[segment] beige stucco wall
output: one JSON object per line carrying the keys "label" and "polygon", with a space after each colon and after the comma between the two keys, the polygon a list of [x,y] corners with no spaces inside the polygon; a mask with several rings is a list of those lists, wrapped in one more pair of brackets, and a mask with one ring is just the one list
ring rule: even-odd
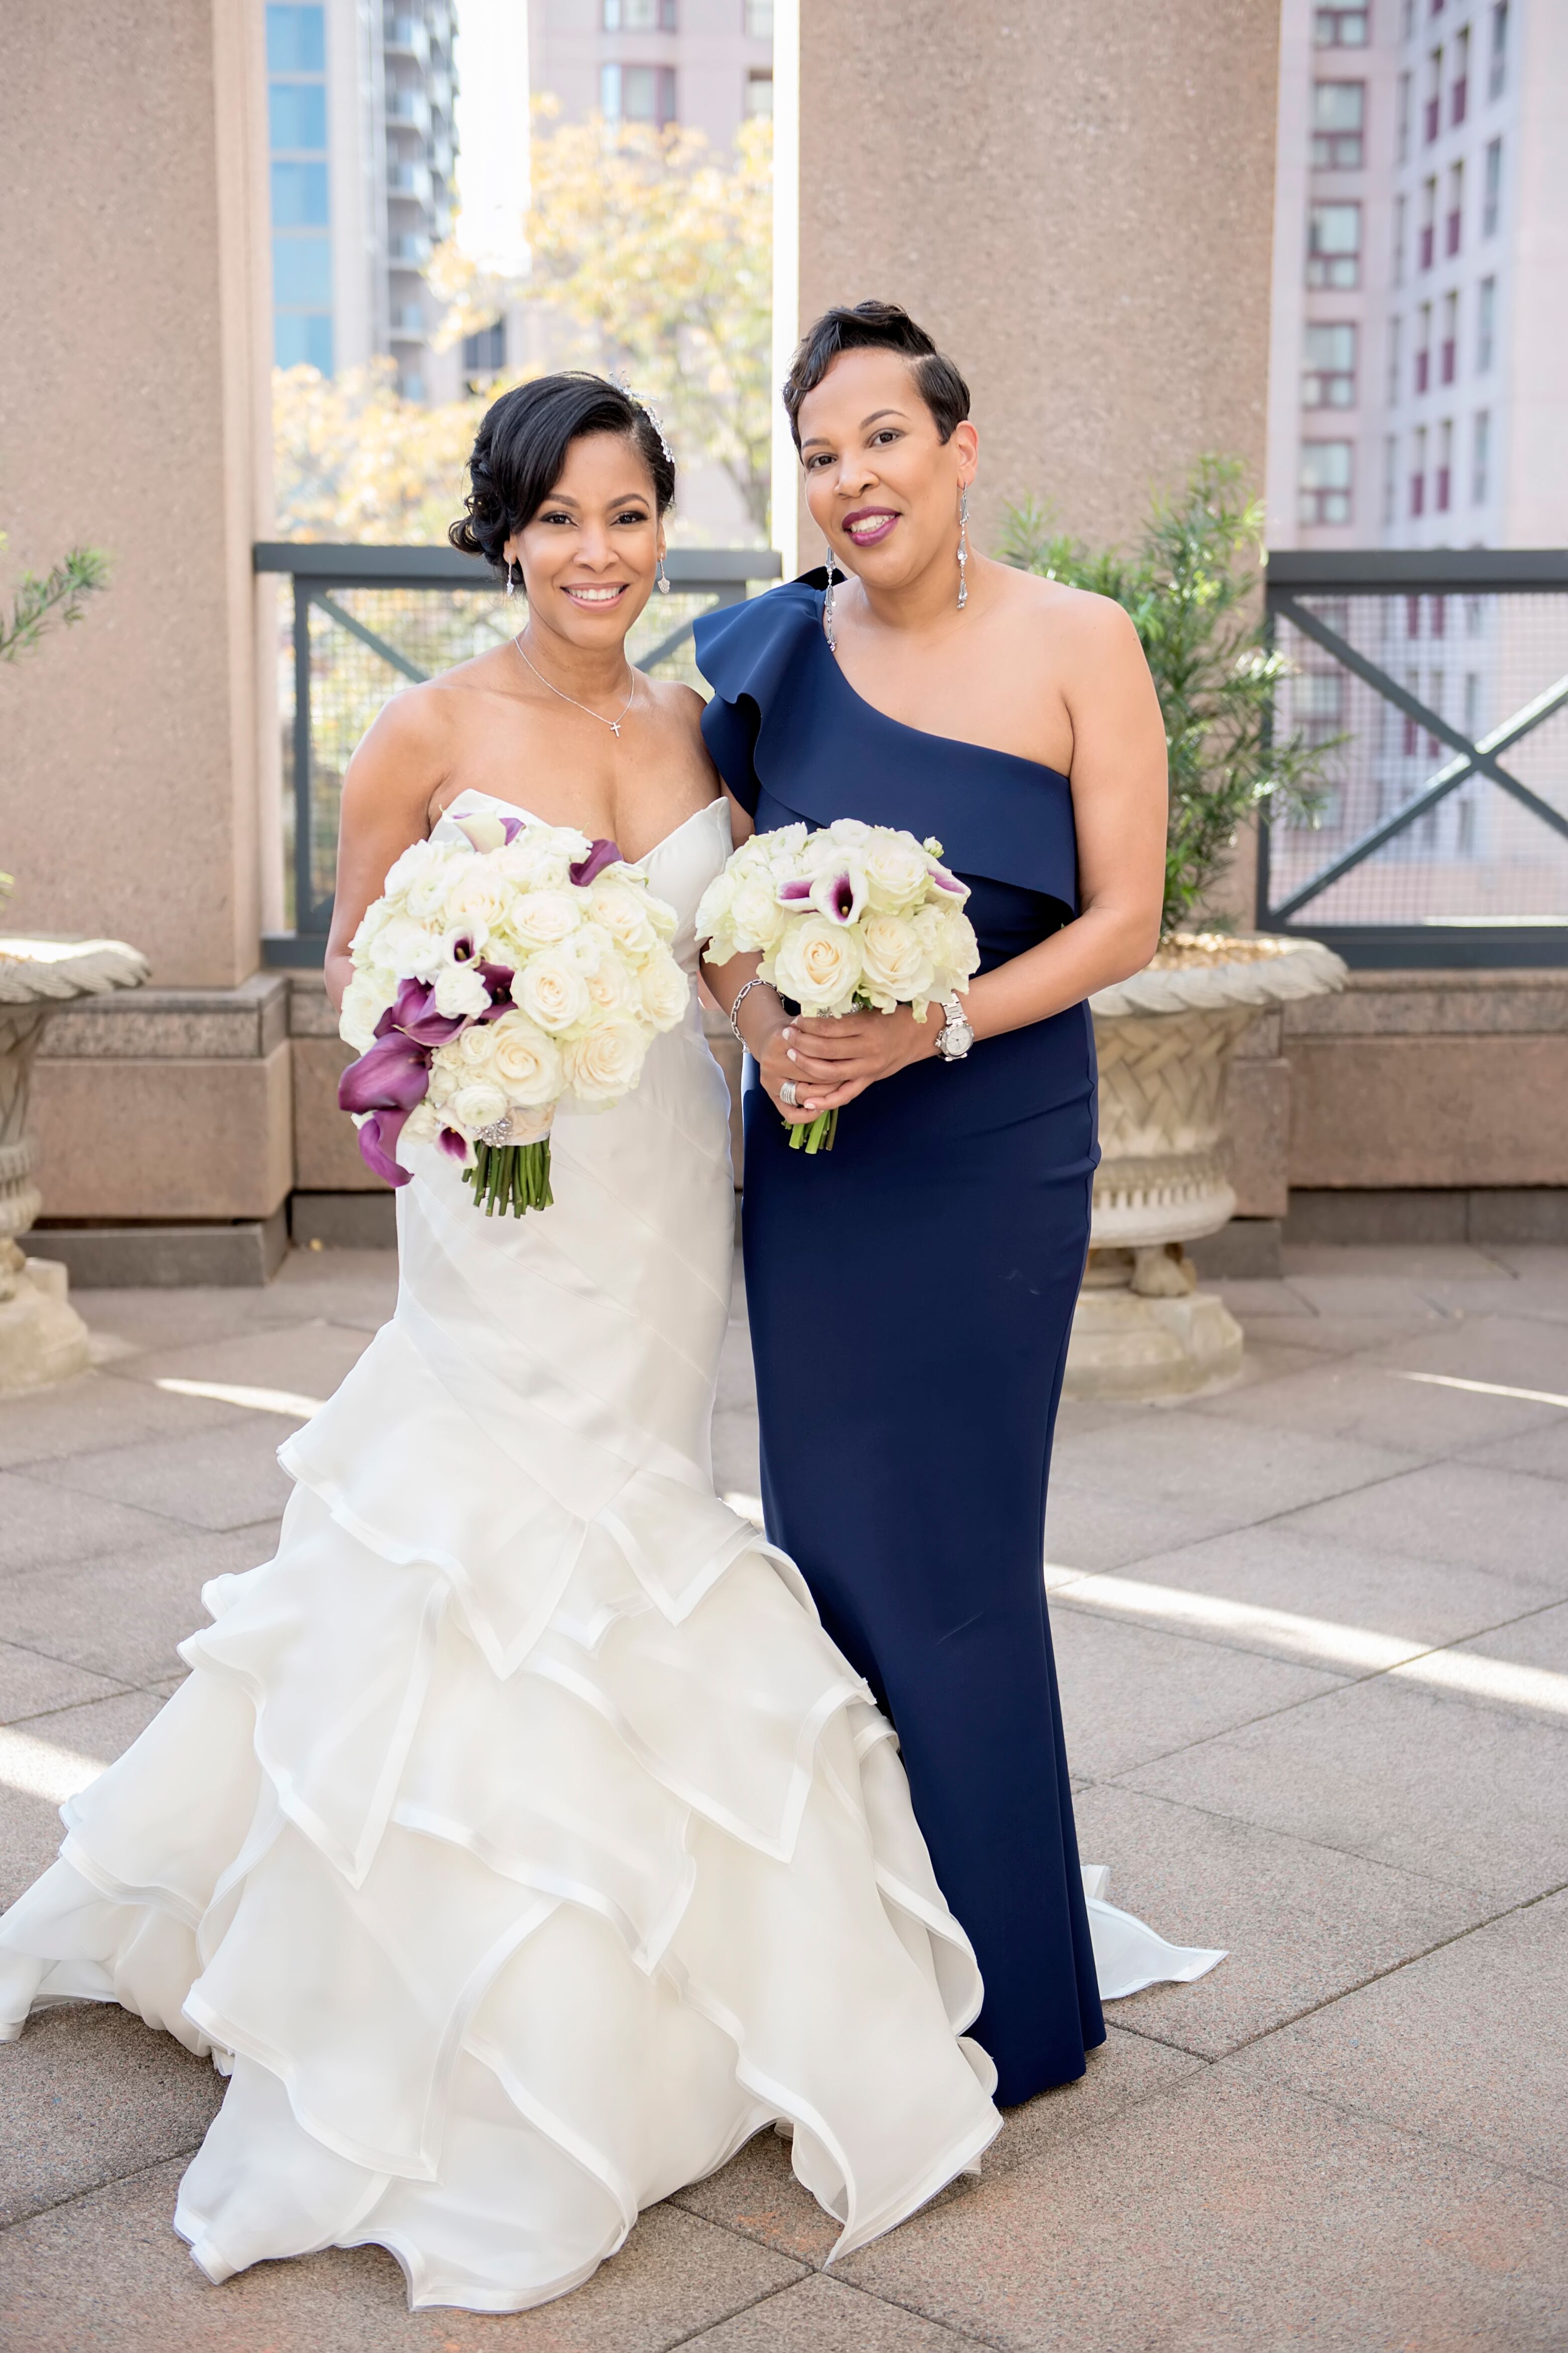
{"label": "beige stucco wall", "polygon": [[68,9],[16,5],[0,9],[0,135],[7,228],[0,311],[0,521],[11,535],[6,563],[42,572],[74,542],[107,550],[114,580],[82,623],[7,673],[0,712],[0,863],[18,878],[7,928],[121,935],[148,951],[157,983],[225,987],[245,978],[258,965],[258,754],[267,717],[249,545],[266,521],[268,350],[261,7],[227,0],[79,0]]}
{"label": "beige stucco wall", "polygon": [[[1005,501],[1032,493],[1053,504],[1061,524],[1095,539],[1121,539],[1137,526],[1152,487],[1170,485],[1202,450],[1238,454],[1262,489],[1268,355],[1278,10],[1257,0],[1190,0],[1168,9],[1140,0],[1063,0],[1026,6],[981,0],[957,11],[941,0],[801,0],[800,305],[804,321],[830,302],[876,295],[905,303],[952,353],[970,379],[983,448],[976,502],[982,545],[994,537]],[[801,536],[802,562],[816,562],[820,542],[807,522]]]}

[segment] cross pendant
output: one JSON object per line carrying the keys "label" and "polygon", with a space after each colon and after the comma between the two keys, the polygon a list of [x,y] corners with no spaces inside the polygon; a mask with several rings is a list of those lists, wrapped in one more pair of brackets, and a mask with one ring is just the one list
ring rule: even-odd
{"label": "cross pendant", "polygon": [[619,721],[610,722],[612,733],[618,739],[621,733],[621,725]]}

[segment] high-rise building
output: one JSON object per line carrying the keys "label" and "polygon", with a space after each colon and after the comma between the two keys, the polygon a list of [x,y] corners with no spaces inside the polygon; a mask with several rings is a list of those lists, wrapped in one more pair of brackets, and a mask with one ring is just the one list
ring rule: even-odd
{"label": "high-rise building", "polygon": [[434,391],[430,335],[439,318],[425,283],[430,252],[449,232],[454,204],[455,121],[454,11],[442,0],[269,0],[266,12],[270,165],[275,360],[283,366],[309,364],[329,375],[387,353],[396,361],[400,388],[411,398]]}
{"label": "high-rise building", "polygon": [[529,9],[530,80],[533,93],[553,93],[569,121],[598,112],[610,121],[637,121],[662,126],[675,121],[702,131],[715,145],[727,144],[746,116],[773,111],[773,0],[535,0]]}
{"label": "high-rise building", "polygon": [[1561,544],[1568,535],[1568,310],[1561,276],[1568,252],[1568,182],[1559,167],[1564,120],[1568,120],[1568,12],[1558,0],[1283,0],[1268,505],[1271,544],[1307,547]]}

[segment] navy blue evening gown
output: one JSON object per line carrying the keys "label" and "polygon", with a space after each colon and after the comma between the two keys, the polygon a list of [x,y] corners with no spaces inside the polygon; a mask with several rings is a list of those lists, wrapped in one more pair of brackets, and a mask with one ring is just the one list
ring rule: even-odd
{"label": "navy blue evening gown", "polygon": [[[973,2033],[996,2063],[1005,2104],[1079,2076],[1104,2030],[1079,1866],[1043,1580],[1045,1505],[1051,1442],[1071,1321],[1087,1253],[1096,1143],[1096,1071],[1090,1015],[1082,1003],[1028,1028],[977,1043],[963,1063],[923,1062],[877,1083],[842,1111],[831,1155],[791,1151],[784,1124],[750,1070],[745,1107],[744,1261],[760,1410],[766,1530],[805,1574],[828,1631],[876,1692],[896,1726],[919,1820],[945,1895],[974,1944],[986,1994]],[[715,691],[702,726],[719,772],[762,830],[849,817],[938,838],[963,881],[986,970],[1033,946],[1077,912],[1076,844],[1068,780],[1038,763],[916,730],[879,712],[847,684],[822,632],[822,595],[808,578],[697,622],[698,662]]]}

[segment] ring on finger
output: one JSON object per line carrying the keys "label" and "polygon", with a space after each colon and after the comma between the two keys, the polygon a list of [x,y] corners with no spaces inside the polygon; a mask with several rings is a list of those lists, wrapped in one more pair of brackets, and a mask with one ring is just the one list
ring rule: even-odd
{"label": "ring on finger", "polygon": [[784,1106],[792,1110],[798,1107],[798,1096],[796,1082],[792,1079],[783,1082],[780,1090],[780,1100]]}

